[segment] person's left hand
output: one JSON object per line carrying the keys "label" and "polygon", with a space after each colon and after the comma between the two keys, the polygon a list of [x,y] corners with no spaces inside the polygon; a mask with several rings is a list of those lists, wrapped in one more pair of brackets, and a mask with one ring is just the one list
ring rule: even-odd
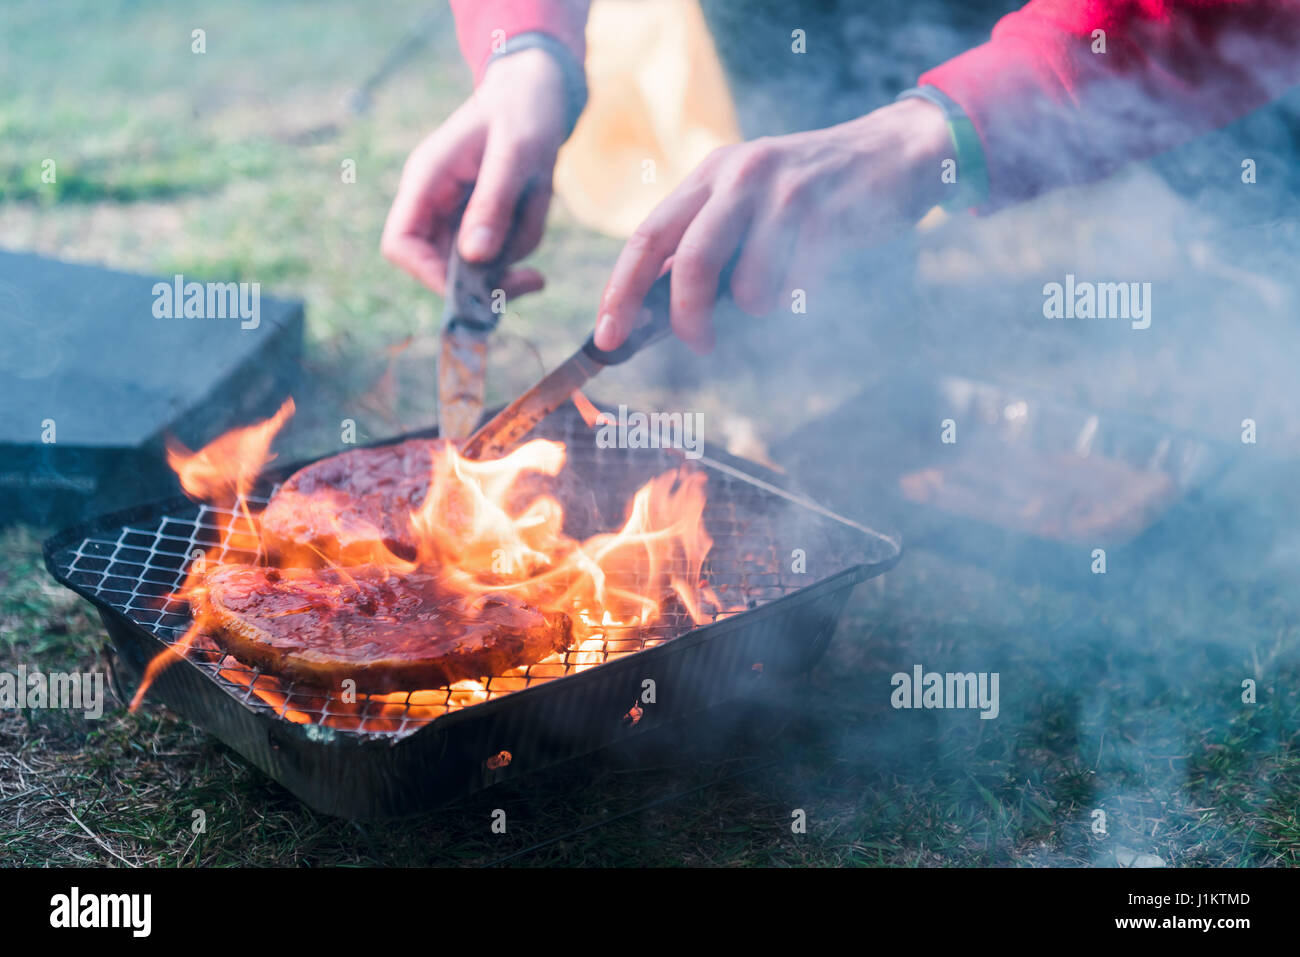
{"label": "person's left hand", "polygon": [[729,292],[740,309],[757,316],[775,309],[788,288],[811,286],[838,254],[884,241],[914,222],[942,196],[941,161],[953,151],[943,111],[925,100],[912,98],[884,107],[859,119],[826,129],[752,141],[714,151],[658,206],[628,240],[605,287],[594,342],[603,351],[617,348],[635,325],[642,301],[655,280],[671,265],[671,317],[674,333],[699,353],[713,347],[712,315],[723,270],[734,262]]}

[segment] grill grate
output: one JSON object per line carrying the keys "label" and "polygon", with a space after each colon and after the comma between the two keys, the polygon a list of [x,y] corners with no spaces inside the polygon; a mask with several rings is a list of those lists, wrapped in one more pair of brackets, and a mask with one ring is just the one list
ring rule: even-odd
{"label": "grill grate", "polygon": [[[876,560],[897,548],[893,542],[863,528],[817,512],[729,465],[707,458],[698,462],[708,473],[705,525],[714,542],[704,574],[729,611],[714,611],[714,620],[768,604],[859,562]],[[190,664],[248,708],[301,724],[327,725],[343,734],[404,737],[449,712],[548,682],[678,638],[697,627],[685,611],[668,606],[661,618],[646,628],[604,628],[599,640],[526,667],[445,688],[380,695],[356,694],[353,702],[338,692],[282,681],[225,655],[210,638],[198,637],[188,655]],[[222,528],[239,528],[247,519],[208,505],[186,505],[130,523],[98,530],[51,555],[54,571],[81,594],[107,605],[166,644],[174,645],[191,625],[188,605],[171,597],[181,587],[193,558],[220,544]],[[623,504],[643,481],[680,463],[680,458],[661,450],[597,450],[589,432],[571,415],[547,436],[567,441],[570,471],[593,495],[595,508],[607,528],[619,523]],[[252,512],[260,511],[275,489],[269,484],[248,499]],[[251,554],[222,550],[222,559],[252,561]],[[791,557],[798,548],[805,564],[797,571]]]}

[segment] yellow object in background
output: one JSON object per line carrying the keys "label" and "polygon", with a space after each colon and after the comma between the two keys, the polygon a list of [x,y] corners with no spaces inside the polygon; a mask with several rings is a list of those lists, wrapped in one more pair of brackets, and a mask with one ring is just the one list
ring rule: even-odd
{"label": "yellow object in background", "polygon": [[625,238],[712,149],[739,141],[741,136],[727,82],[697,0],[593,0],[587,25],[589,102],[573,134],[559,153],[555,174],[555,191],[579,222],[600,232]]}

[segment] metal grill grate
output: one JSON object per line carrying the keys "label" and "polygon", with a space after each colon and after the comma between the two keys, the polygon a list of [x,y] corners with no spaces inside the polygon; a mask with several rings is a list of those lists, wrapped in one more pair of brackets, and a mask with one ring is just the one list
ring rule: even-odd
{"label": "metal grill grate", "polygon": [[[730,611],[713,613],[715,619],[767,604],[859,562],[873,560],[873,543],[883,552],[897,549],[893,542],[789,496],[725,463],[705,458],[698,463],[709,473],[705,526],[715,542],[705,566],[705,577]],[[535,686],[677,638],[697,627],[684,610],[667,609],[661,618],[646,628],[605,628],[597,647],[586,645],[523,668],[450,687],[380,695],[358,694],[349,702],[338,692],[284,682],[225,655],[212,640],[199,637],[188,655],[189,663],[246,706],[303,724],[327,725],[345,734],[406,736],[450,711]],[[222,528],[245,523],[244,517],[206,505],[191,505],[126,525],[93,533],[52,556],[55,571],[80,593],[106,604],[168,645],[176,643],[191,625],[188,605],[171,597],[183,584],[191,559],[220,544]],[[589,432],[577,433],[570,416],[559,431],[569,446],[569,468],[588,489],[601,489],[596,506],[607,522],[643,481],[681,462],[672,453],[656,450],[597,450]],[[266,504],[274,486],[248,498],[254,513]],[[223,560],[250,561],[253,555],[222,550]],[[805,565],[797,572],[789,557],[799,548]]]}

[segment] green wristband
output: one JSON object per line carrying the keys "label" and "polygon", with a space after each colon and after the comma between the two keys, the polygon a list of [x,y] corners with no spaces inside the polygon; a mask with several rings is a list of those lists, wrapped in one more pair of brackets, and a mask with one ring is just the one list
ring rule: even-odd
{"label": "green wristband", "polygon": [[959,105],[936,87],[926,85],[902,91],[896,99],[921,98],[937,105],[944,113],[954,148],[957,170],[957,179],[953,196],[940,205],[946,210],[965,209],[979,206],[987,202],[989,195],[988,172],[983,145],[973,124]]}

